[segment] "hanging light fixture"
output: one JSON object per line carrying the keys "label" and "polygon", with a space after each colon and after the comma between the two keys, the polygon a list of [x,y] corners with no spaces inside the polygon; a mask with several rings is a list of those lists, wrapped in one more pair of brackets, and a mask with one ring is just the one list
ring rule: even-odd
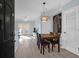
{"label": "hanging light fixture", "polygon": [[47,22],[48,18],[47,14],[46,16],[47,9],[45,7],[46,2],[43,2],[43,12],[41,14],[41,21],[43,22]]}

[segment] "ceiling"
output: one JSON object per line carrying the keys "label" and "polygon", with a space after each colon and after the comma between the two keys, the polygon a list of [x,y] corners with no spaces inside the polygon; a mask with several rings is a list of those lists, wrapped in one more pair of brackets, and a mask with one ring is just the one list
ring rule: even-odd
{"label": "ceiling", "polygon": [[26,21],[28,20],[32,20],[40,16],[42,11],[43,11],[43,7],[42,3],[45,2],[46,2],[46,7],[48,11],[52,9],[56,9],[57,7],[61,7],[65,5],[66,4],[72,0],[15,0],[15,19],[16,19],[20,20],[18,19],[22,20],[26,20]]}

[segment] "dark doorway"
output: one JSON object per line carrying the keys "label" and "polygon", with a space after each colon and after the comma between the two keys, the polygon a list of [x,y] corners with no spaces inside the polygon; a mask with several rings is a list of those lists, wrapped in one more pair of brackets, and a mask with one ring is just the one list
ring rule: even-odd
{"label": "dark doorway", "polygon": [[60,33],[61,33],[62,29],[61,31],[62,25],[61,26],[62,20],[62,13],[60,13],[56,15],[53,17],[53,32]]}
{"label": "dark doorway", "polygon": [[5,58],[15,57],[14,56],[14,41],[15,43],[14,38],[14,14],[13,16],[14,12],[14,0],[0,0],[0,50],[1,48],[0,53],[0,57]]}

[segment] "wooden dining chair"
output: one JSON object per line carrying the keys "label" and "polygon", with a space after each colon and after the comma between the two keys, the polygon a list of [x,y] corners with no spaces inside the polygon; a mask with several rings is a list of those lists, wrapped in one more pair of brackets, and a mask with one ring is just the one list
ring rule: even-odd
{"label": "wooden dining chair", "polygon": [[45,49],[47,45],[48,47],[48,52],[50,52],[50,42],[45,39],[41,39],[41,35],[39,33],[39,36],[41,44],[40,47],[41,45],[40,53],[43,53],[44,56]]}
{"label": "wooden dining chair", "polygon": [[39,50],[40,48],[40,44],[41,44],[40,40],[39,33],[37,33],[37,45]]}
{"label": "wooden dining chair", "polygon": [[58,44],[58,52],[60,52],[60,34],[56,33],[54,33],[54,37],[52,41],[51,40],[52,47],[52,52],[53,50],[53,46],[54,48],[55,44]]}

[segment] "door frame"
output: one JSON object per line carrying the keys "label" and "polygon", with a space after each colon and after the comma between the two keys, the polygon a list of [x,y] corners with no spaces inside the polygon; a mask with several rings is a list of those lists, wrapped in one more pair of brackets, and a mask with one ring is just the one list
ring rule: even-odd
{"label": "door frame", "polygon": [[[57,29],[57,33],[62,33],[62,13],[59,13],[53,16],[53,33],[54,31],[55,33],[54,29],[55,30],[54,28],[56,27],[54,24],[55,18],[57,18],[57,20],[56,20],[58,24],[58,21],[59,20],[61,21],[60,22],[58,26],[57,24]],[[60,17],[60,19],[58,19],[58,17]]]}

